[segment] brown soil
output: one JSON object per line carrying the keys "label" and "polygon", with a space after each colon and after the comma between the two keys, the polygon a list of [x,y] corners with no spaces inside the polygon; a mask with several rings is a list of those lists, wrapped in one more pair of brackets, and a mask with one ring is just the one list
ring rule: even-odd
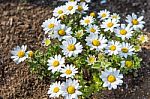
{"label": "brown soil", "polygon": [[43,7],[32,5],[24,5],[9,3],[5,4],[0,4],[0,16],[1,14],[0,21],[1,19],[0,27],[1,25],[0,34],[0,45],[1,53],[0,57],[1,63],[0,67],[1,67],[0,73],[1,71],[0,90],[0,96],[1,96],[5,99],[24,99],[31,99],[29,98],[40,99],[46,97],[47,97],[47,90],[49,86],[49,85],[37,79],[35,75],[32,75],[29,71],[28,66],[24,63],[17,65],[10,59],[10,50],[17,45],[19,45],[26,44],[30,50],[34,50],[38,49],[41,45],[40,44],[42,37],[42,33],[43,33],[40,25],[43,21],[52,15],[50,14],[52,10],[50,7]]}
{"label": "brown soil", "polygon": [[[35,50],[40,48],[41,46],[41,42],[43,35],[41,25],[43,21],[51,16],[52,9],[55,4],[57,4],[56,2],[52,2],[50,3],[51,5],[46,6],[48,5],[32,4],[27,4],[0,2],[0,96],[4,98],[5,99],[46,99],[48,98],[47,93],[47,91],[49,87],[49,83],[44,81],[39,80],[36,76],[36,75],[30,73],[29,70],[29,66],[24,63],[17,65],[10,59],[10,53],[11,49],[17,45],[21,45],[24,44],[28,45],[28,49],[31,50]],[[103,95],[99,94],[94,95],[95,99],[146,99],[150,99],[150,53],[150,42],[148,42],[144,47],[143,45],[143,50],[139,55],[143,58],[142,67],[137,73],[135,73],[136,77],[132,77],[130,76],[126,78],[125,77],[125,81],[124,85],[117,90],[113,91],[102,91]],[[118,0],[113,0],[107,4],[102,6],[102,8],[106,8],[114,12],[119,12],[120,14],[124,13],[125,14],[129,12],[138,11],[141,9],[145,10],[144,14],[146,23],[146,27],[145,31],[150,31],[149,25],[150,25],[149,21],[150,17],[150,1],[148,0],[140,0],[130,0],[134,2],[131,3],[127,0],[122,0],[122,4],[121,2],[115,2]],[[98,2],[92,4],[93,6],[98,5]],[[127,1],[130,3],[125,3],[125,1]],[[136,1],[134,5],[131,5]],[[127,10],[124,11],[125,7]],[[148,34],[150,38],[150,34],[148,33]],[[124,5],[124,4],[128,4],[129,5]]]}

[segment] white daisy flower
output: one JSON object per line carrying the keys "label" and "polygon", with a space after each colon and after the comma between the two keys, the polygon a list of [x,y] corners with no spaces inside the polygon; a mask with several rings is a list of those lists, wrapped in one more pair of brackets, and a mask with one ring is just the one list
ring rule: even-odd
{"label": "white daisy flower", "polygon": [[81,44],[80,43],[79,41],[78,44],[76,38],[72,37],[71,38],[67,38],[66,40],[61,43],[64,45],[61,45],[62,51],[65,56],[68,57],[74,56],[75,57],[80,53],[82,52],[82,48],[83,48]]}
{"label": "white daisy flower", "polygon": [[42,45],[44,46],[48,46],[52,43],[51,42],[50,38],[44,38],[43,42],[42,40]]}
{"label": "white daisy flower", "polygon": [[78,74],[77,68],[74,67],[76,66],[71,65],[73,64],[69,65],[68,64],[63,68],[61,69],[61,73],[63,73],[59,76],[69,78],[71,77],[72,79],[74,77],[77,72]]}
{"label": "white daisy flower", "polygon": [[73,80],[69,78],[68,80],[67,78],[66,82],[63,82],[62,85],[62,92],[63,90],[62,96],[66,97],[64,98],[67,99],[78,99],[78,96],[83,94],[78,90],[82,87],[80,86],[79,85],[79,84],[77,80]]}
{"label": "white daisy flower", "polygon": [[90,16],[86,16],[85,18],[84,16],[82,20],[80,20],[80,24],[84,26],[90,25],[90,24],[94,22],[94,21],[93,17]]}
{"label": "white daisy flower", "polygon": [[94,56],[90,55],[89,56],[86,61],[88,62],[88,65],[92,65],[93,64],[96,62],[96,57],[93,55]]}
{"label": "white daisy flower", "polygon": [[109,31],[109,29],[112,33],[113,32],[115,28],[119,26],[119,25],[115,19],[109,19],[111,18],[108,19],[103,22],[102,21],[101,28],[104,28],[104,31]]}
{"label": "white daisy flower", "polygon": [[105,9],[106,10],[101,10],[98,14],[98,19],[99,17],[101,21],[102,20],[106,19],[110,16],[110,12]]}
{"label": "white daisy flower", "polygon": [[116,19],[117,22],[119,22],[120,18],[119,14],[115,13],[114,12],[111,16],[111,19]]}
{"label": "white daisy flower", "polygon": [[103,51],[101,50],[107,46],[106,42],[107,44],[107,38],[106,40],[104,36],[103,38],[103,35],[98,36],[98,34],[93,34],[89,35],[88,37],[86,37],[85,41],[87,42],[86,45],[90,46],[90,50],[96,49],[96,51]]}
{"label": "white daisy flower", "polygon": [[90,0],[75,0],[79,2],[84,2],[89,3],[92,1]]}
{"label": "white daisy flower", "polygon": [[56,96],[57,98],[63,93],[61,87],[62,87],[60,83],[61,82],[56,82],[52,84],[52,86],[51,84],[49,89],[48,92],[49,97],[55,98]]}
{"label": "white daisy flower", "polygon": [[127,25],[127,27],[125,24],[121,24],[121,26],[116,29],[114,29],[114,33],[115,32],[117,37],[119,37],[123,40],[125,40],[126,37],[128,39],[131,38],[133,32],[131,27],[129,26],[131,25]]}
{"label": "white daisy flower", "polygon": [[48,67],[48,70],[51,70],[53,72],[51,73],[60,72],[61,68],[63,67],[65,62],[65,58],[60,55],[55,55],[54,57],[50,57],[50,59],[48,59],[48,65],[47,63]]}
{"label": "white daisy flower", "polygon": [[138,18],[137,15],[136,16],[133,12],[132,15],[129,15],[125,18],[127,18],[126,21],[129,25],[133,26],[133,29],[136,30],[143,29],[145,23],[146,22],[142,21],[144,17],[142,16]]}
{"label": "white daisy flower", "polygon": [[135,53],[133,53],[134,49],[133,46],[132,46],[128,43],[123,42],[121,45],[121,47],[120,56],[123,57],[127,58],[128,55],[132,56],[131,55]]}
{"label": "white daisy flower", "polygon": [[67,2],[65,6],[66,8],[66,13],[67,15],[72,14],[74,14],[78,8],[76,0],[75,2]]}
{"label": "white daisy flower", "polygon": [[27,57],[28,59],[28,54],[26,52],[27,46],[25,45],[20,46],[22,47],[19,46],[15,47],[11,52],[12,56],[11,57],[16,64],[20,64],[18,63],[23,62]]}
{"label": "white daisy flower", "polygon": [[87,13],[85,11],[89,10],[88,9],[88,5],[84,2],[82,2],[78,4],[78,8],[77,11],[81,13]]}
{"label": "white daisy flower", "polygon": [[138,38],[139,41],[143,43],[148,42],[148,38],[147,35],[139,35]]}
{"label": "white daisy flower", "polygon": [[112,42],[108,42],[108,44],[106,48],[105,53],[108,53],[110,55],[114,55],[112,54],[117,55],[118,54],[121,48],[121,46],[119,42],[115,41],[110,41]]}
{"label": "white daisy flower", "polygon": [[103,86],[104,87],[108,87],[109,90],[113,89],[117,89],[118,84],[119,85],[122,85],[123,81],[121,79],[124,77],[122,76],[124,75],[120,74],[120,70],[116,70],[116,68],[108,68],[110,69],[105,69],[105,71],[102,71],[102,73],[100,77],[104,83]]}
{"label": "white daisy flower", "polygon": [[89,25],[86,29],[87,32],[93,34],[93,33],[98,34],[100,31],[98,26],[96,25]]}
{"label": "white daisy flower", "polygon": [[53,16],[57,17],[58,18],[63,17],[66,13],[66,7],[64,6],[60,6],[56,8],[55,8],[53,12]]}
{"label": "white daisy flower", "polygon": [[121,67],[127,68],[131,68],[133,64],[133,61],[129,60],[125,60],[127,61],[121,61]]}
{"label": "white daisy flower", "polygon": [[60,24],[60,20],[58,20],[53,17],[52,18],[44,21],[42,25],[43,29],[45,32],[46,33],[51,32]]}
{"label": "white daisy flower", "polygon": [[60,41],[63,39],[65,39],[71,36],[72,33],[71,28],[72,27],[68,27],[63,24],[64,25],[61,25],[57,26],[57,27],[54,31],[54,35],[53,36],[54,38],[58,38],[59,42]]}

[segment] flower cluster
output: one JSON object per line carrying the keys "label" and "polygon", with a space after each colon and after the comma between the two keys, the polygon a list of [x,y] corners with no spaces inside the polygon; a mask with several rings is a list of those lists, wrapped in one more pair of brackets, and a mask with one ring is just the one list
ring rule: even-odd
{"label": "flower cluster", "polygon": [[[139,68],[141,60],[137,55],[140,50],[141,44],[148,41],[148,37],[141,32],[144,27],[145,22],[143,20],[143,16],[139,17],[136,14],[132,13],[132,15],[127,15],[126,20],[121,20],[120,14],[112,13],[106,10],[102,10],[97,13],[93,12],[89,13],[89,9],[88,5],[90,2],[90,0],[69,0],[65,5],[55,8],[53,12],[53,17],[44,21],[42,25],[44,32],[45,37],[43,41],[42,40],[42,45],[47,47],[47,51],[45,53],[35,52],[34,57],[29,59],[28,62],[30,65],[32,70],[37,72],[42,75],[45,76],[49,75],[54,83],[51,84],[48,93],[50,97],[57,97],[62,96],[66,99],[77,99],[79,96],[84,97],[90,97],[91,94],[97,92],[106,87],[110,90],[113,89],[117,89],[117,86],[122,85],[123,81],[123,75]],[[13,56],[12,57],[17,64],[23,61],[29,56],[33,56],[33,53],[29,52],[26,53],[26,46],[22,46],[21,48],[17,46],[12,52]],[[38,72],[40,68],[42,71]]]}
{"label": "flower cluster", "polygon": [[28,58],[34,57],[33,56],[33,52],[31,51],[27,51],[26,53],[27,46],[25,45],[20,46],[22,47],[18,46],[11,51],[12,56],[11,57],[16,64],[20,64],[18,63],[22,62]]}
{"label": "flower cluster", "polygon": [[72,98],[77,99],[79,94],[80,96],[82,93],[78,90],[82,87],[80,86],[79,85],[79,84],[77,80],[67,79],[65,83],[64,81],[62,84],[60,82],[56,82],[51,85],[50,86],[48,93],[49,95],[50,93],[50,97],[59,97],[59,95],[61,95],[65,97],[65,99],[74,99]]}

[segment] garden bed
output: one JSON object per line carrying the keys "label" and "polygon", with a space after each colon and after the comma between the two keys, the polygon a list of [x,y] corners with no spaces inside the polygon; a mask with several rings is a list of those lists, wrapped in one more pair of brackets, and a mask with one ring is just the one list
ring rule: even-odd
{"label": "garden bed", "polygon": [[[46,80],[42,81],[37,78],[36,75],[30,73],[29,70],[28,65],[24,63],[17,65],[10,59],[10,50],[17,45],[21,45],[24,44],[28,45],[28,49],[35,50],[41,48],[41,43],[43,34],[41,26],[42,22],[47,18],[51,17],[52,8],[57,4],[53,1],[53,5],[48,5],[43,3],[43,5],[35,3],[23,4],[17,2],[15,3],[1,2],[0,7],[0,21],[1,19],[0,26],[1,26],[0,33],[0,75],[1,79],[0,80],[0,95],[5,99],[23,99],[21,98],[28,99],[40,99],[47,98],[47,91],[49,87],[50,83]],[[150,41],[143,47],[143,51],[139,55],[143,58],[142,67],[137,73],[134,73],[134,77],[130,75],[124,79],[125,83],[122,87],[114,91],[102,91],[102,94],[98,94],[94,95],[95,99],[101,98],[114,99],[112,98],[131,99],[143,98],[147,99],[150,98],[150,77],[149,79],[150,73]],[[93,9],[102,9],[106,8],[110,11],[120,13],[123,17],[125,13],[126,14],[133,12],[141,12],[145,16],[146,26],[145,31],[150,32],[150,27],[149,29],[150,24],[149,20],[150,18],[149,13],[150,15],[150,1],[142,0],[122,0],[122,2],[116,2],[119,0],[113,0],[104,5],[98,5],[98,2],[92,4],[93,7],[96,7]],[[150,37],[149,33],[146,34]]]}

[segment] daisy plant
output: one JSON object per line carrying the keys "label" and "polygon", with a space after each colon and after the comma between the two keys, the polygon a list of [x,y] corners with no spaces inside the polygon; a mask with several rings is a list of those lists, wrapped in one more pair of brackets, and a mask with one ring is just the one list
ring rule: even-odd
{"label": "daisy plant", "polygon": [[127,15],[126,19],[122,19],[120,15],[116,13],[112,13],[107,10],[102,10],[97,13],[94,11],[89,11],[89,4],[92,0],[66,0],[65,4],[54,9],[53,13],[53,17],[46,20],[42,23],[43,33],[44,37],[41,44],[43,46],[41,50],[34,51],[28,50],[27,52],[27,46],[25,45],[15,47],[11,52],[13,61],[18,64],[26,60],[30,67],[31,72],[37,74],[39,78],[48,80],[51,84],[47,94],[51,98],[60,97],[64,97],[64,99],[68,99],[89,98],[91,99],[93,94],[101,91],[102,90],[113,90],[119,88],[123,83],[124,78],[129,72],[130,74],[140,68],[140,63],[142,59],[138,56],[138,52],[142,50],[141,49],[142,44],[148,41],[148,37],[142,32],[145,23],[143,20],[143,16],[138,17],[137,14]]}

